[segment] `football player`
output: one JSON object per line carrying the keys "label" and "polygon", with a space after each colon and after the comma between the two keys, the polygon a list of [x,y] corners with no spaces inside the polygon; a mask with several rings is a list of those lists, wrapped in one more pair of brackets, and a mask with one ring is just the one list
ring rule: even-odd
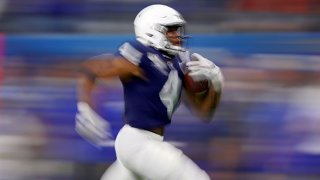
{"label": "football player", "polygon": [[[189,55],[188,51],[183,47],[185,19],[176,10],[164,5],[157,4],[146,7],[139,12],[134,21],[136,39],[122,44],[114,56],[98,56],[83,63],[78,88],[78,112],[76,116],[76,130],[80,135],[99,146],[110,139],[109,123],[96,113],[92,106],[91,92],[97,78],[119,77],[123,85],[125,106],[124,111],[124,118],[125,124],[119,132],[115,141],[115,148],[117,159],[101,177],[105,180],[157,179],[170,180],[205,180],[210,179],[206,172],[201,169],[180,150],[168,143],[163,141],[165,126],[170,124],[172,115],[179,104],[184,88],[183,78],[186,70],[195,82],[208,80],[209,84],[207,91],[201,94],[190,91],[186,92],[188,101],[200,116],[210,120],[219,104],[223,81],[223,77],[219,67],[209,60],[198,54]],[[190,62],[190,58],[195,59]]]}

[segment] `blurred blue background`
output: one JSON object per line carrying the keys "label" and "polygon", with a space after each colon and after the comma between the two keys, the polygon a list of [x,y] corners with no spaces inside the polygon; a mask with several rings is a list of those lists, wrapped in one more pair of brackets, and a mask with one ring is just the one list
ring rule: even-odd
{"label": "blurred blue background", "polygon": [[[213,0],[166,0],[161,3],[174,7],[182,13],[187,21],[187,31],[192,37],[186,45],[193,51],[201,53],[220,66],[225,76],[225,87],[221,104],[212,123],[203,124],[182,105],[176,112],[172,124],[167,130],[165,139],[178,147],[217,180],[293,180],[320,180],[320,61],[320,2],[316,0],[227,0],[223,1]],[[92,56],[104,53],[113,53],[123,41],[134,38],[133,29],[133,21],[136,14],[144,7],[159,1],[134,0],[31,0],[27,1],[11,0],[0,0],[0,179],[7,180],[64,179],[68,180],[89,179],[98,179],[106,169],[116,158],[112,143],[99,150],[81,138],[74,130],[74,118],[76,110],[76,81],[78,65],[84,60]],[[122,117],[123,106],[121,85],[117,79],[100,80],[94,94],[99,113],[111,122],[114,137],[123,124]]]}

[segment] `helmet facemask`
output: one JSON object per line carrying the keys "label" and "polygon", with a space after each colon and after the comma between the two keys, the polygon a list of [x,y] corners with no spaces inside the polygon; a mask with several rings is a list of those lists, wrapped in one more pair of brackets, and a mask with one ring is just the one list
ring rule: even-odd
{"label": "helmet facemask", "polygon": [[181,52],[185,51],[184,44],[185,44],[184,42],[186,38],[185,34],[185,30],[183,25],[171,25],[165,27],[166,31],[164,33],[166,37],[167,40],[165,45],[164,47],[165,49],[168,53],[173,55],[179,53],[177,52]]}

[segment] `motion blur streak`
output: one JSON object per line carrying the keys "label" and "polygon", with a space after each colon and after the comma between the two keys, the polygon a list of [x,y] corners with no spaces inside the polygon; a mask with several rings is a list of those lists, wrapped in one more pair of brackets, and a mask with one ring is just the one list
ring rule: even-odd
{"label": "motion blur streak", "polygon": [[[212,123],[204,124],[198,120],[182,105],[173,118],[173,124],[166,131],[166,139],[176,145],[205,170],[216,180],[274,180],[320,180],[320,113],[320,49],[319,2],[314,0],[284,0],[280,1],[242,0],[209,1],[205,0],[167,0],[163,2],[185,14],[188,24],[187,33],[192,36],[187,43],[191,50],[209,57],[220,67],[225,76],[225,87],[222,98],[222,102]],[[94,1],[56,0],[0,0],[0,98],[0,179],[29,180],[41,179],[56,180],[64,180],[98,179],[116,157],[111,143],[98,150],[82,139],[74,130],[74,118],[76,111],[76,94],[75,89],[78,64],[93,55],[105,53],[113,53],[121,43],[129,38],[134,38],[132,21],[134,16],[142,7],[155,1],[99,0]],[[123,98],[119,81],[115,80],[100,80],[93,97],[98,101],[97,110],[110,122],[115,136],[122,125]]]}

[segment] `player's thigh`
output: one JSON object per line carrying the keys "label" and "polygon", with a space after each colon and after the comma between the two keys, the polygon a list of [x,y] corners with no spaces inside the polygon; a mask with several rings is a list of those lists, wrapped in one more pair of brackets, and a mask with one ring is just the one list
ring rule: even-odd
{"label": "player's thigh", "polygon": [[183,152],[172,145],[166,142],[162,142],[150,141],[146,147],[141,151],[140,156],[145,157],[144,161],[145,167],[145,171],[148,172],[147,177],[157,177],[153,179],[160,179],[173,180],[178,179],[191,180],[195,179],[200,180],[205,180],[209,179],[206,173],[189,158]]}
{"label": "player's thigh", "polygon": [[142,176],[148,179],[157,180],[163,179],[167,180],[174,179],[182,179],[186,180],[190,179],[194,180],[195,179],[200,180],[205,179],[205,180],[209,179],[205,172],[202,170],[191,160],[178,149],[172,145],[166,142],[163,142],[161,137],[155,134],[148,131],[136,129],[126,125],[120,130],[116,139],[115,147],[117,155],[118,160],[127,168],[133,172]]}
{"label": "player's thigh", "polygon": [[198,180],[208,180],[209,178],[207,174],[180,150],[175,147],[169,143],[165,142],[154,141],[150,140],[142,147],[140,151],[137,151],[135,155],[131,157],[131,160],[127,162],[127,166],[135,172],[142,175],[148,179],[157,180],[174,180],[178,179],[191,180],[197,179]]}

